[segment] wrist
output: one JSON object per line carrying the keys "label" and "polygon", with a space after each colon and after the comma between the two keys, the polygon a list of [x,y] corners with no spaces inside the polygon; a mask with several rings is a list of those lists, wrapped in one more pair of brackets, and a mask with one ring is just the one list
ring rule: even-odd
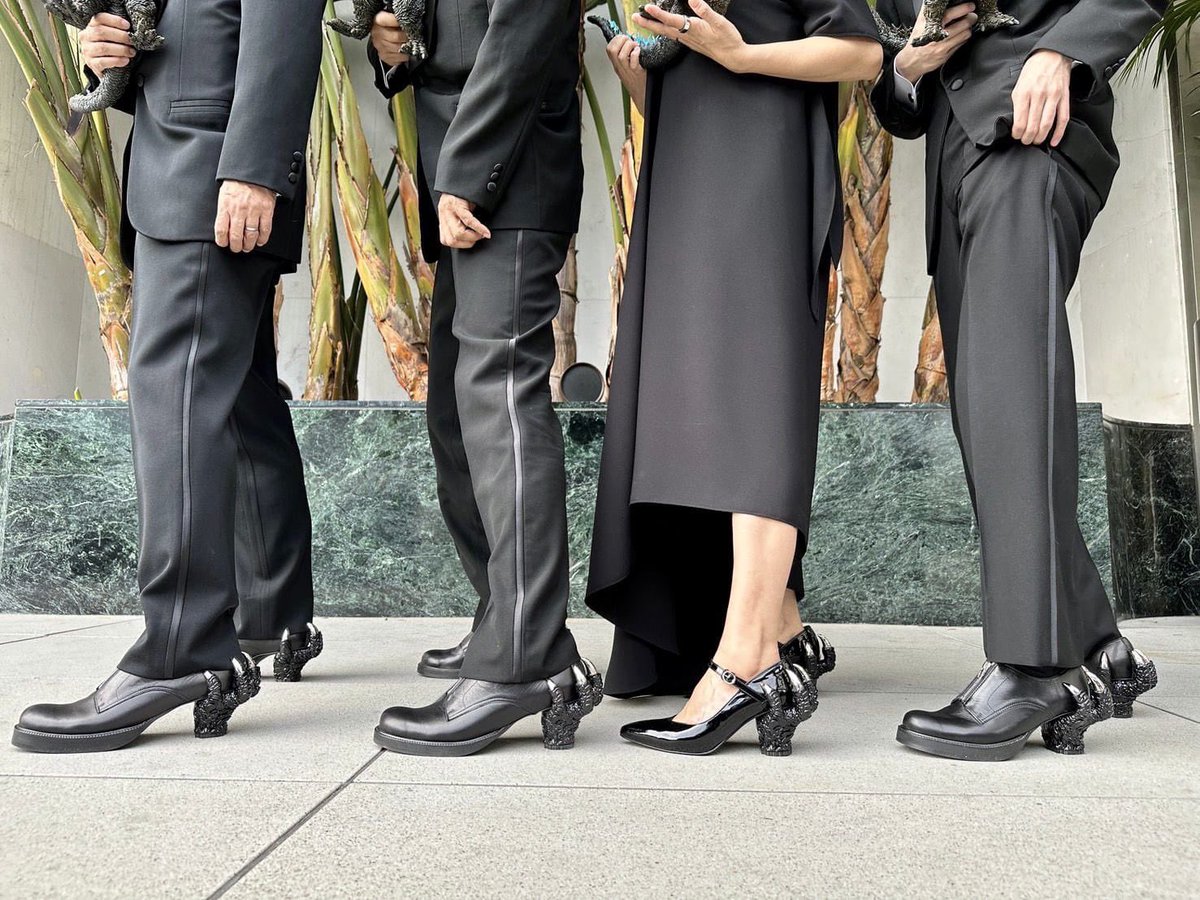
{"label": "wrist", "polygon": [[756,70],[755,66],[759,53],[759,46],[742,42],[731,51],[722,63],[727,69],[736,74],[745,74]]}
{"label": "wrist", "polygon": [[919,80],[927,73],[917,66],[909,52],[911,48],[907,46],[896,55],[894,63],[896,72],[911,84],[915,84]]}

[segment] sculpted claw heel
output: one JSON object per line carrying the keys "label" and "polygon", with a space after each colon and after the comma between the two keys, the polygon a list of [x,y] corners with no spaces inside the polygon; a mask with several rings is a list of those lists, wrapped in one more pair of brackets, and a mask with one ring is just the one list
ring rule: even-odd
{"label": "sculpted claw heel", "polygon": [[300,682],[303,668],[323,652],[323,635],[311,622],[307,624],[308,635],[304,646],[295,650],[291,648],[289,631],[285,629],[281,642],[280,648],[275,656],[273,668],[275,680],[279,682]]}
{"label": "sculpted claw heel", "polygon": [[812,716],[819,704],[815,680],[804,668],[796,665],[784,664],[781,668],[778,686],[767,690],[768,711],[758,717],[756,721],[761,752],[767,756],[783,757],[790,756],[792,751],[792,738],[797,727]]}
{"label": "sculpted claw heel", "polygon": [[1042,725],[1042,735],[1045,746],[1054,752],[1066,755],[1076,755],[1084,753],[1084,736],[1089,726],[1113,717],[1114,703],[1112,692],[1102,680],[1087,671],[1088,690],[1081,690],[1064,682],[1077,704],[1076,710]]}
{"label": "sculpted claw heel", "polygon": [[803,668],[814,681],[831,672],[836,668],[837,658],[836,650],[824,636],[819,634],[810,626],[805,626],[801,632],[785,644],[780,644],[780,657],[782,661]]}
{"label": "sculpted claw heel", "polygon": [[231,684],[228,690],[223,687],[219,678],[211,672],[205,672],[209,690],[207,695],[196,703],[194,710],[194,733],[197,738],[208,738],[224,736],[227,732],[229,719],[237,708],[258,694],[261,686],[261,674],[259,668],[248,655],[242,654],[241,658],[235,658],[233,662],[234,672]]}
{"label": "sculpted claw heel", "polygon": [[550,750],[562,750],[574,748],[578,727],[583,718],[592,712],[601,701],[603,694],[603,681],[598,671],[590,661],[581,658],[579,663],[571,668],[575,679],[573,687],[576,697],[568,700],[566,691],[552,680],[547,682],[551,695],[552,705],[542,713],[542,723],[544,746]]}
{"label": "sculpted claw heel", "polygon": [[1158,683],[1158,674],[1154,663],[1138,650],[1134,649],[1131,653],[1133,672],[1131,678],[1113,679],[1111,663],[1107,654],[1101,656],[1099,677],[1110,686],[1114,705],[1113,717],[1123,719],[1131,718],[1133,714],[1133,703],[1139,696],[1153,689]]}

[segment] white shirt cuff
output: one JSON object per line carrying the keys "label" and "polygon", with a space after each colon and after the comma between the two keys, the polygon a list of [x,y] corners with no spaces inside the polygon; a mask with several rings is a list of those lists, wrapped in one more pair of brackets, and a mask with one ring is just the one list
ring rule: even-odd
{"label": "white shirt cuff", "polygon": [[392,78],[402,66],[403,63],[397,65],[389,68],[385,66],[384,62],[377,57],[377,62],[385,85],[390,87]]}
{"label": "white shirt cuff", "polygon": [[896,94],[899,98],[908,103],[911,108],[916,109],[918,103],[916,85],[900,74],[893,63],[893,77]]}

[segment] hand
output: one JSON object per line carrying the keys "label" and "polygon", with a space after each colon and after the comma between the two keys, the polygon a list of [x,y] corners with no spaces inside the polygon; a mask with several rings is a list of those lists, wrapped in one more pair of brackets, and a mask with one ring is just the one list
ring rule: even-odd
{"label": "hand", "polygon": [[400,26],[396,16],[388,12],[380,12],[375,18],[371,33],[371,41],[382,62],[389,67],[409,63],[409,56],[399,49],[410,40],[407,34]]}
{"label": "hand", "polygon": [[91,19],[88,26],[79,33],[79,46],[85,64],[99,77],[108,69],[127,67],[136,53],[131,43],[129,22],[122,18],[108,13],[100,13]]}
{"label": "hand", "polygon": [[[978,19],[974,3],[963,3],[947,8],[942,24],[948,35],[946,39],[917,47],[910,42],[895,58],[896,72],[913,84],[929,73],[939,70],[953,54],[971,39],[974,27]],[[923,6],[913,30],[912,38],[921,34],[927,29]]]}
{"label": "hand", "polygon": [[1012,96],[1014,114],[1012,132],[1012,137],[1026,145],[1042,145],[1050,136],[1050,146],[1057,147],[1064,135],[1071,116],[1070,95],[1072,61],[1056,51],[1040,50],[1030,56],[1023,67]]}
{"label": "hand", "polygon": [[613,67],[620,80],[627,90],[639,111],[644,113],[644,105],[647,77],[646,71],[640,66],[640,45],[627,35],[619,34],[607,46],[606,51]]}
{"label": "hand", "polygon": [[439,200],[438,209],[441,243],[448,248],[457,249],[471,249],[478,241],[491,238],[491,232],[474,214],[475,205],[466,200],[444,193]]}
{"label": "hand", "polygon": [[268,188],[242,182],[228,180],[223,182],[219,191],[217,216],[215,226],[215,238],[217,245],[237,253],[250,253],[258,247],[265,246],[270,239],[276,203],[276,194]]}
{"label": "hand", "polygon": [[[655,4],[646,5],[644,13],[634,14],[633,21],[641,27],[657,35],[677,40],[687,47],[709,57],[732,72],[746,72],[748,46],[739,31],[726,17],[715,12],[705,0],[689,0],[689,5],[696,15],[690,17],[667,12]],[[690,26],[687,33],[680,32],[690,18]]]}

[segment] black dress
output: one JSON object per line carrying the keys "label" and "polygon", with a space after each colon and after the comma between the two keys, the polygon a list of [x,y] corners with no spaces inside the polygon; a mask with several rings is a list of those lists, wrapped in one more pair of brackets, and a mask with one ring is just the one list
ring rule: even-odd
{"label": "black dress", "polygon": [[[686,53],[677,66],[649,77],[644,151],[618,335],[601,470],[588,591],[588,605],[618,626],[607,681],[612,695],[686,693],[694,685],[717,646],[724,622],[732,574],[731,513],[748,513],[788,523],[799,529],[799,543],[789,586],[803,594],[801,559],[806,545],[814,480],[824,318],[829,267],[839,252],[843,218],[835,148],[838,86],[734,74],[698,53]],[[749,43],[787,41],[815,35],[878,37],[866,0],[735,0],[728,15]]]}

